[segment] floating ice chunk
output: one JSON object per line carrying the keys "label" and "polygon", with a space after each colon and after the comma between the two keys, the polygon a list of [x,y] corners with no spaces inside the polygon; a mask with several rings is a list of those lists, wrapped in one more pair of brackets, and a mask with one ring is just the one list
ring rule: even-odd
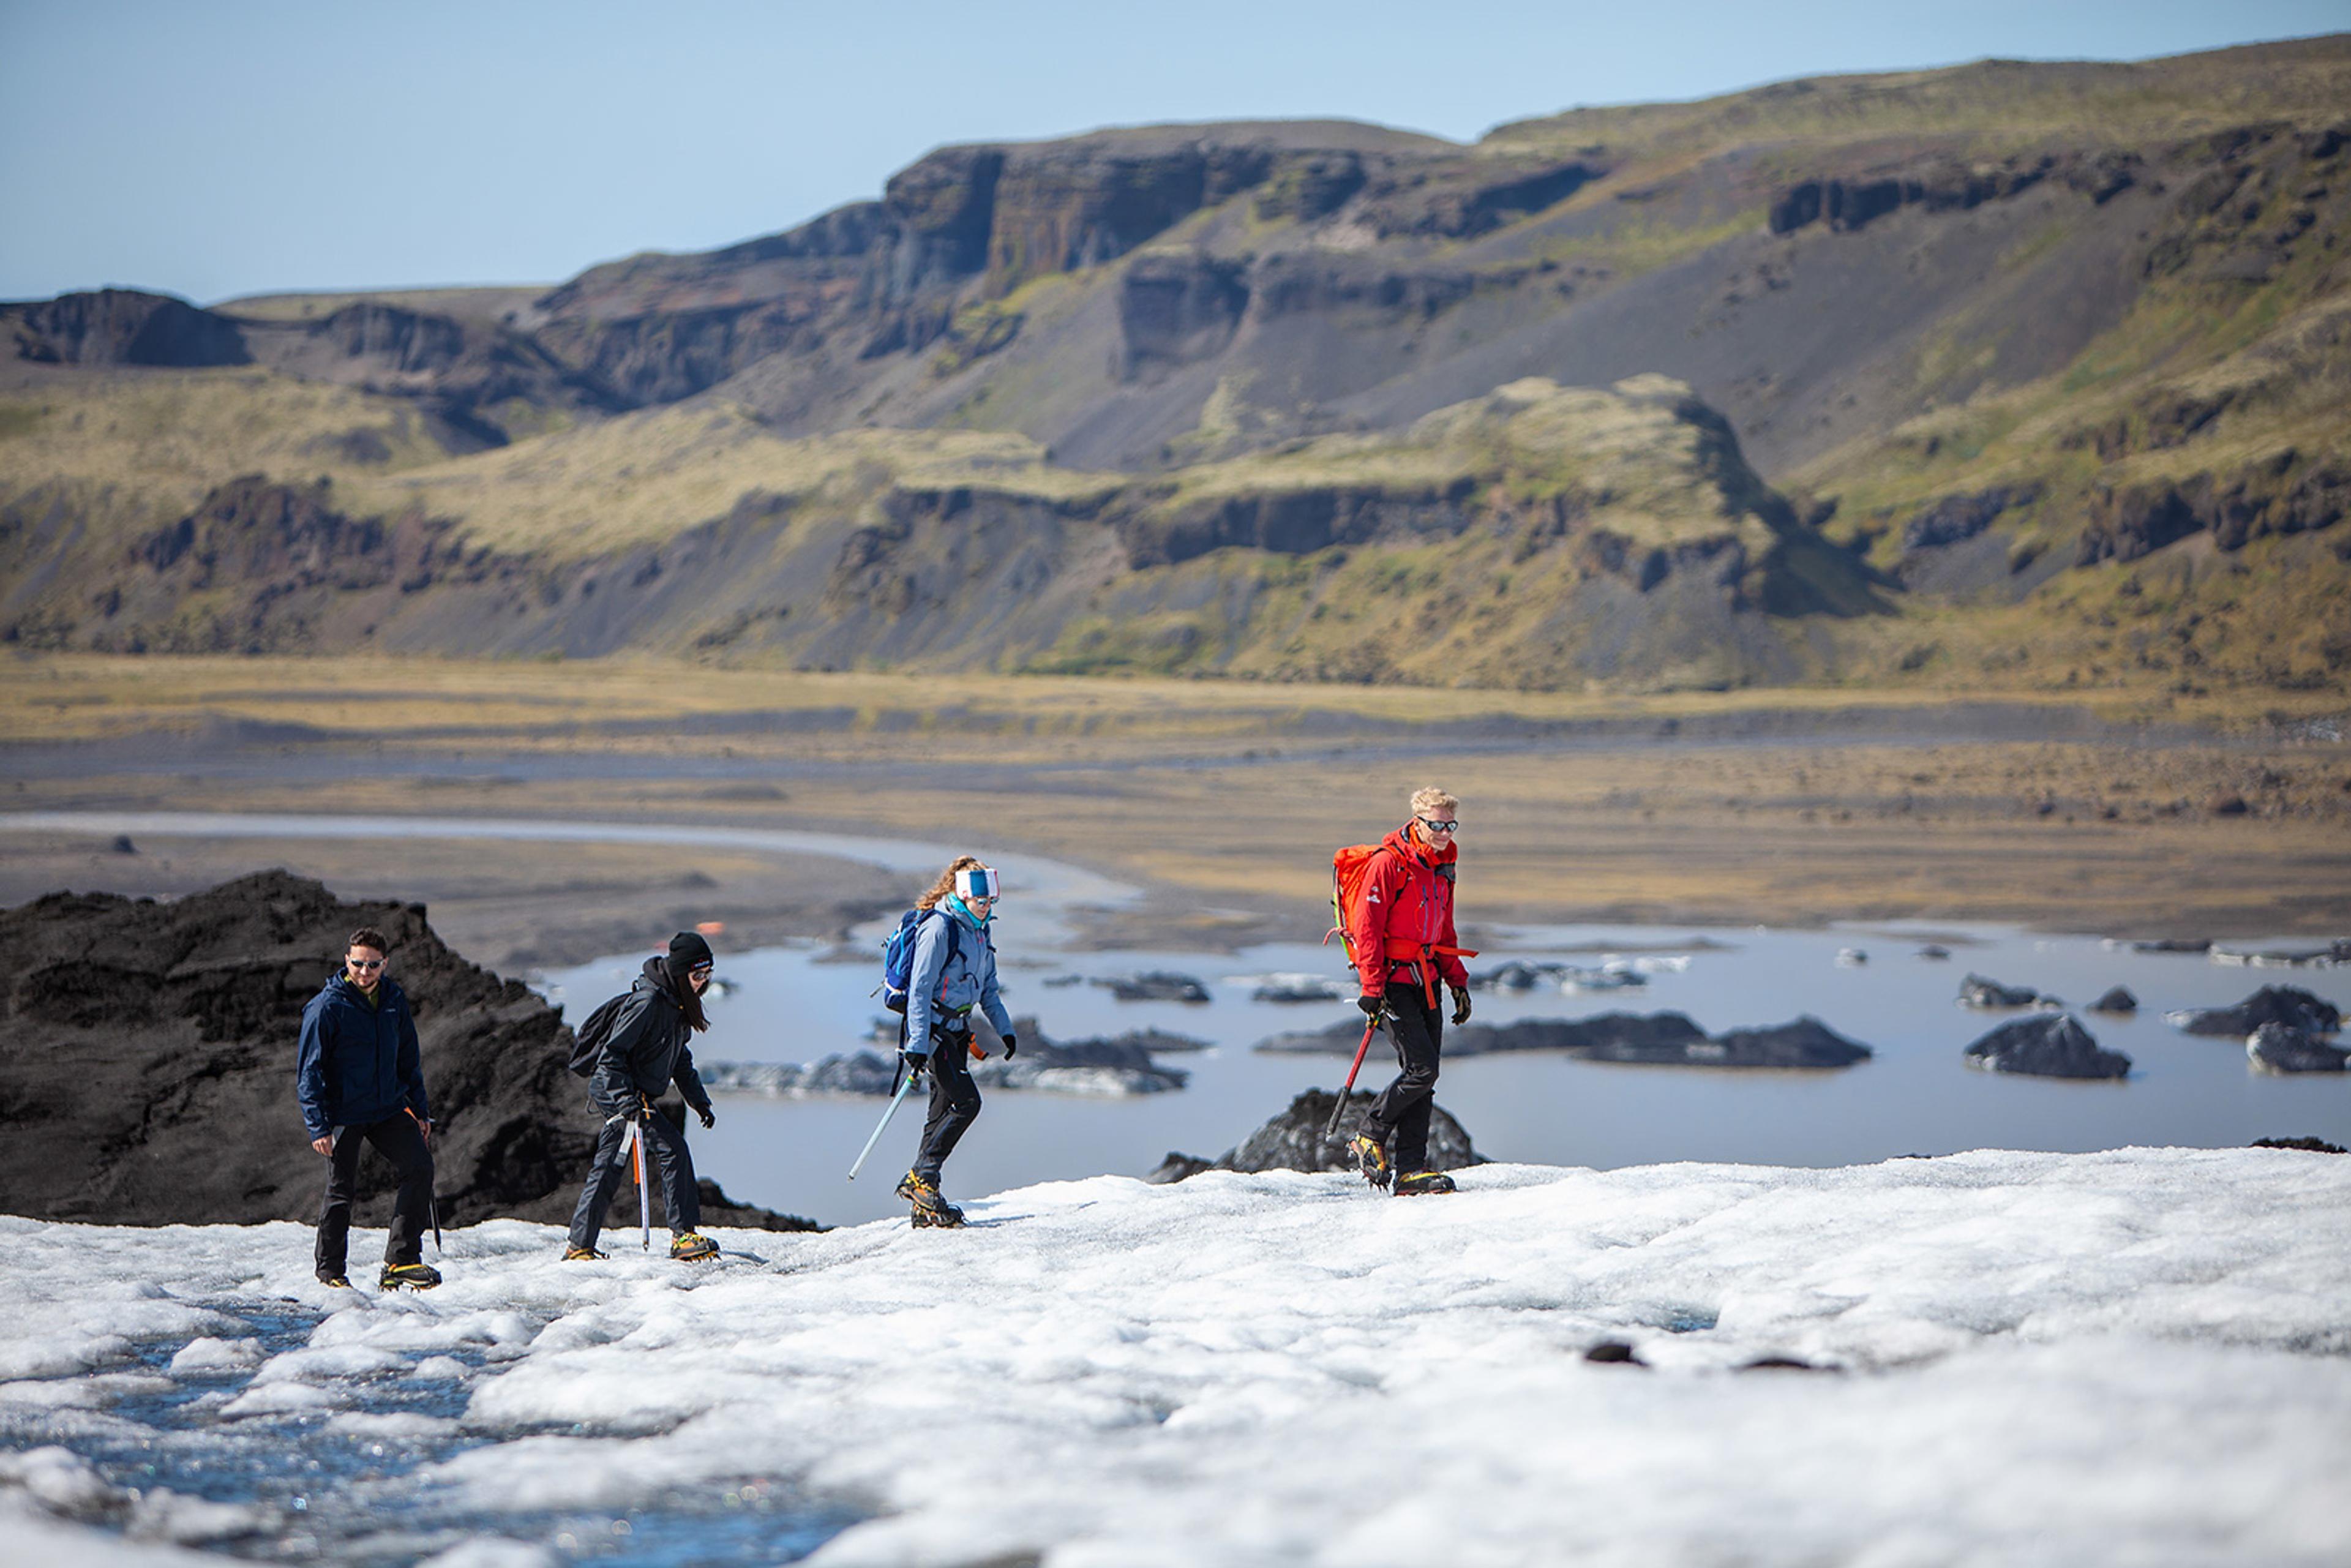
{"label": "floating ice chunk", "polygon": [[337,1393],[298,1382],[276,1382],[253,1385],[221,1407],[220,1415],[223,1419],[237,1419],[255,1416],[285,1415],[332,1409],[345,1401]]}
{"label": "floating ice chunk", "polygon": [[346,1410],[328,1419],[327,1431],[370,1438],[431,1439],[453,1436],[460,1429],[456,1421],[412,1412],[373,1413]]}
{"label": "floating ice chunk", "polygon": [[559,1568],[564,1560],[545,1547],[498,1537],[483,1537],[463,1542],[420,1563],[417,1568]]}
{"label": "floating ice chunk", "polygon": [[118,1511],[126,1500],[86,1460],[61,1446],[42,1446],[19,1454],[0,1453],[0,1481],[20,1488],[26,1495],[53,1513],[68,1518],[96,1519]]}
{"label": "floating ice chunk", "polygon": [[183,1545],[206,1545],[263,1533],[272,1529],[277,1521],[274,1511],[254,1505],[216,1502],[176,1493],[167,1488],[157,1488],[140,1493],[124,1528],[132,1539],[168,1542]]}
{"label": "floating ice chunk", "polygon": [[192,1341],[172,1357],[169,1369],[177,1375],[240,1371],[259,1364],[263,1358],[262,1349],[250,1340],[225,1340],[206,1335]]}

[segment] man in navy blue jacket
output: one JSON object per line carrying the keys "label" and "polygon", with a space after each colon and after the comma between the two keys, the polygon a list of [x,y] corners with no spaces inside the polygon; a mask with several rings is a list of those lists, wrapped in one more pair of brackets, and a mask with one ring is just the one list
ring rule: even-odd
{"label": "man in navy blue jacket", "polygon": [[413,1018],[402,988],[384,972],[389,943],[380,930],[362,926],[349,938],[343,965],[303,1010],[298,1067],[298,1095],[312,1147],[329,1161],[328,1184],[318,1226],[315,1258],[318,1279],[331,1287],[347,1288],[347,1246],[357,1165],[363,1142],[371,1145],[393,1165],[399,1182],[380,1286],[427,1290],[442,1281],[438,1271],[422,1261],[422,1239],[432,1204],[434,1168],[429,1145],[432,1128]]}

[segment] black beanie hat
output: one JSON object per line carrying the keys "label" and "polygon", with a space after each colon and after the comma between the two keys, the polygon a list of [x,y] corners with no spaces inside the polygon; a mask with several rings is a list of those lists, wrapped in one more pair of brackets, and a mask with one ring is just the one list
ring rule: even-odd
{"label": "black beanie hat", "polygon": [[695,967],[715,963],[714,952],[701,936],[693,932],[679,932],[671,939],[664,966],[674,979],[682,983]]}

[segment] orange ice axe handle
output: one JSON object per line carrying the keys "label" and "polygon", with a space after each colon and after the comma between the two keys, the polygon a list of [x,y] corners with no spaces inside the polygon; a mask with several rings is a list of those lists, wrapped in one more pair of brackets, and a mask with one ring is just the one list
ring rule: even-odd
{"label": "orange ice axe handle", "polygon": [[1335,1141],[1349,1095],[1365,1058],[1373,1034],[1381,1019],[1377,1015],[1367,1019],[1363,1039],[1353,1057],[1353,1061],[1325,1130],[1325,1142]]}

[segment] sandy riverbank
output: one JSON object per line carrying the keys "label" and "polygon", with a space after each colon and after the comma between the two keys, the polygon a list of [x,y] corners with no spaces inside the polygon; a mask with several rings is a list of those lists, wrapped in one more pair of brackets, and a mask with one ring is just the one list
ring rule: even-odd
{"label": "sandy riverbank", "polygon": [[0,897],[14,902],[59,885],[172,894],[269,863],[319,876],[346,894],[423,899],[458,947],[494,965],[525,967],[630,948],[692,918],[726,920],[735,941],[830,935],[904,898],[903,878],[822,859],[697,849],[486,843],[369,845],[370,814],[684,821],[987,843],[1094,867],[1153,889],[1153,897],[1090,926],[1100,944],[1217,946],[1270,935],[1320,935],[1330,848],[1391,827],[1412,784],[1437,780],[1465,798],[1463,909],[1475,919],[1798,925],[1841,919],[1994,920],[2111,934],[2222,936],[2351,932],[2351,751],[2326,714],[2130,713],[2043,700],[1890,702],[1831,693],[1583,703],[1556,696],[1170,685],[726,674],[670,703],[663,674],[632,667],[88,661],[26,662],[5,708],[5,810],[342,810],[355,821],[350,842],[155,841],[120,856],[101,839],[0,835]]}

